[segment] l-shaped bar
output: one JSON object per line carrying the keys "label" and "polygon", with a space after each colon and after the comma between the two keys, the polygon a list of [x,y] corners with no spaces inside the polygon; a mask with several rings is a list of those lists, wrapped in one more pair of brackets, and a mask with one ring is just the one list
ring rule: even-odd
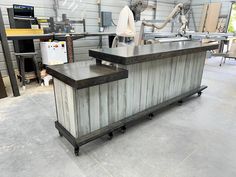
{"label": "l-shaped bar", "polygon": [[54,88],[57,112],[57,116],[56,127],[61,135],[63,136],[74,146],[75,154],[78,155],[80,146],[104,135],[109,134],[111,138],[114,130],[121,129],[124,131],[127,124],[146,116],[152,116],[152,113],[175,102],[180,101],[196,93],[200,95],[207,86],[201,86],[202,77],[206,54],[208,50],[218,49],[218,45],[214,44],[203,44],[199,42],[186,41],[184,42],[178,42],[132,47],[133,46],[109,49],[90,50],[88,54],[98,60],[107,61],[117,65],[117,67],[108,66],[100,64],[94,64],[82,65],[79,63],[74,63],[63,65],[51,66],[46,71],[54,77]]}

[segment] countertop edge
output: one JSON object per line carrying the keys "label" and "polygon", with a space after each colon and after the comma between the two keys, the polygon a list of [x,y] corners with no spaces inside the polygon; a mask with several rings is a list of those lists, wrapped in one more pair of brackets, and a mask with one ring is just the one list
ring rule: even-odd
{"label": "countertop edge", "polygon": [[[81,89],[90,87],[107,83],[117,81],[119,80],[128,78],[128,70],[123,69],[119,68],[118,67],[119,71],[106,75],[94,77],[89,78],[80,80],[77,81],[53,69],[49,67],[46,68],[47,73],[51,75],[53,77],[65,83],[75,89]],[[102,66],[106,67],[110,67],[110,69],[114,69],[116,68],[104,65]]]}
{"label": "countertop edge", "polygon": [[[97,59],[106,61],[118,64],[127,65],[139,63],[148,61],[162,59],[171,57],[176,56],[186,55],[187,54],[200,52],[217,49],[219,46],[219,44],[214,44],[210,45],[200,46],[199,47],[183,49],[179,50],[174,50],[170,52],[167,51],[154,54],[140,55],[139,58],[141,59],[137,59],[137,56],[125,57],[109,54],[98,51],[91,49],[89,51],[89,56],[94,58]],[[151,57],[149,58],[151,59],[147,59],[147,56]],[[115,59],[111,58],[114,57]]]}

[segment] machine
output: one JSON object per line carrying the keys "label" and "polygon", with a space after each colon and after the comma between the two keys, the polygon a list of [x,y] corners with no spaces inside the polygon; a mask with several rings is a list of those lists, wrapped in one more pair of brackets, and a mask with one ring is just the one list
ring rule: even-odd
{"label": "machine", "polygon": [[30,19],[34,20],[34,7],[32,6],[23,5],[13,4],[13,6],[14,18],[17,19],[17,18],[20,19]]}
{"label": "machine", "polygon": [[[143,43],[144,37],[145,27],[151,27],[159,30],[162,29],[167,26],[168,23],[179,15],[179,22],[181,23],[181,27],[178,30],[178,34],[179,36],[183,36],[188,30],[188,23],[189,23],[186,17],[186,16],[190,10],[190,5],[189,3],[183,4],[184,3],[179,3],[179,4],[175,6],[175,7],[168,17],[166,19],[163,24],[159,25],[158,25],[154,23],[150,23],[146,21],[144,21],[142,22],[139,36],[139,40],[138,44],[140,45]],[[150,40],[147,42],[152,43],[155,41]]]}
{"label": "machine", "polygon": [[141,11],[142,13],[148,6],[148,4],[149,0],[131,0],[130,6],[129,6],[131,10],[133,13],[135,21],[141,20],[140,19],[141,15]]}
{"label": "machine", "polygon": [[60,42],[40,42],[40,46],[42,57],[42,62],[44,65],[48,65],[63,64],[68,62],[67,59],[67,53],[66,46],[66,42],[62,41]]}
{"label": "machine", "polygon": [[[142,44],[145,27],[151,27],[158,30],[162,29],[167,26],[168,23],[175,18],[179,16],[179,22],[181,23],[181,27],[178,30],[179,35],[182,36],[188,31],[188,22],[189,24],[187,17],[186,17],[190,10],[190,3],[178,3],[166,19],[163,24],[159,25],[145,21],[142,21],[141,27],[140,31],[138,45]],[[137,20],[135,21],[140,20],[141,11],[142,13],[148,6],[148,0],[132,0],[130,5],[130,9],[131,9],[134,15],[134,19]]]}
{"label": "machine", "polygon": [[54,19],[53,17],[47,18],[37,18],[37,22],[40,28],[43,29],[44,29],[44,33],[53,33],[51,32],[60,33],[74,33],[75,31],[73,25],[74,24],[82,24],[83,26],[83,32],[86,32],[86,24],[85,19],[79,20],[70,20],[68,19],[66,14],[62,14],[62,21],[54,21]]}
{"label": "machine", "polygon": [[[182,4],[184,3],[180,3],[176,5],[176,6],[170,14],[166,19],[163,24],[159,25],[145,21],[142,21],[141,28],[139,34],[138,39],[136,43],[138,45],[144,44],[145,27],[151,27],[158,30],[162,29],[167,26],[167,25],[170,21],[178,16],[179,16],[179,20],[181,24],[181,26],[179,30],[178,29],[178,34],[179,36],[183,36],[188,30],[188,21],[186,15],[189,13],[190,9],[190,4],[188,3]],[[127,29],[121,29],[124,31],[131,31],[132,27],[134,26],[132,21],[137,20],[135,21],[140,20],[140,18],[141,12],[145,10],[148,6],[148,0],[133,0],[130,5],[129,10],[124,8],[121,12],[118,23],[117,30],[118,31],[119,31],[121,27]],[[120,35],[118,32],[117,35],[114,39],[113,44],[112,46],[115,47],[120,46],[119,43],[123,43],[122,44],[126,43],[127,45],[132,44],[130,37],[134,38],[135,36],[136,35],[129,36],[131,35]],[[121,18],[126,19],[127,19],[127,22],[122,22],[120,26],[119,23],[121,20]],[[151,39],[146,42],[148,43],[152,43],[156,42],[152,39]],[[134,13],[132,17],[129,12],[130,10]],[[124,10],[128,11],[123,14],[122,14]],[[188,38],[186,38],[181,38],[181,40],[184,40]],[[125,14],[128,17],[124,17]],[[124,23],[128,23],[126,24],[124,26]]]}

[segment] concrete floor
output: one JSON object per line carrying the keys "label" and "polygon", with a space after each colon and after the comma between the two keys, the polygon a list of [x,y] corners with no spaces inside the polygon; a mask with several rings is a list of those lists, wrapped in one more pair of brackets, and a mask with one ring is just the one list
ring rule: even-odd
{"label": "concrete floor", "polygon": [[26,90],[21,97],[15,98],[8,98],[0,100],[0,176],[3,177],[236,177],[236,171],[236,61],[227,62],[222,68],[218,67],[219,59],[211,60],[207,61],[205,70],[203,83],[209,86],[209,87],[200,98],[193,98],[181,106],[175,106],[159,114],[152,121],[145,121],[133,127],[130,127],[124,135],[117,133],[112,141],[108,141],[105,137],[92,142],[82,147],[79,158],[74,156],[72,147],[64,138],[60,138],[54,126],[54,121],[56,118],[52,88],[34,87]]}

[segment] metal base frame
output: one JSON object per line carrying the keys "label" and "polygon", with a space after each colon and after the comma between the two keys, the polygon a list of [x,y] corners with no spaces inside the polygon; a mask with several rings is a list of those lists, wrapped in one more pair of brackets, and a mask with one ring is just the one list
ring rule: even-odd
{"label": "metal base frame", "polygon": [[60,136],[64,136],[73,146],[75,155],[78,156],[79,154],[79,147],[90,142],[99,138],[105,135],[109,135],[109,139],[112,139],[113,135],[113,132],[117,130],[121,130],[124,134],[127,125],[132,123],[140,119],[148,118],[151,119],[154,117],[154,113],[174,103],[182,103],[184,99],[185,99],[195,94],[198,94],[198,96],[201,96],[203,90],[204,90],[208,87],[206,86],[202,86],[198,88],[181,95],[164,102],[141,112],[131,116],[109,125],[108,126],[95,131],[90,133],[90,134],[77,138],[76,138],[68,131],[57,121],[55,122],[55,126],[58,130]]}

